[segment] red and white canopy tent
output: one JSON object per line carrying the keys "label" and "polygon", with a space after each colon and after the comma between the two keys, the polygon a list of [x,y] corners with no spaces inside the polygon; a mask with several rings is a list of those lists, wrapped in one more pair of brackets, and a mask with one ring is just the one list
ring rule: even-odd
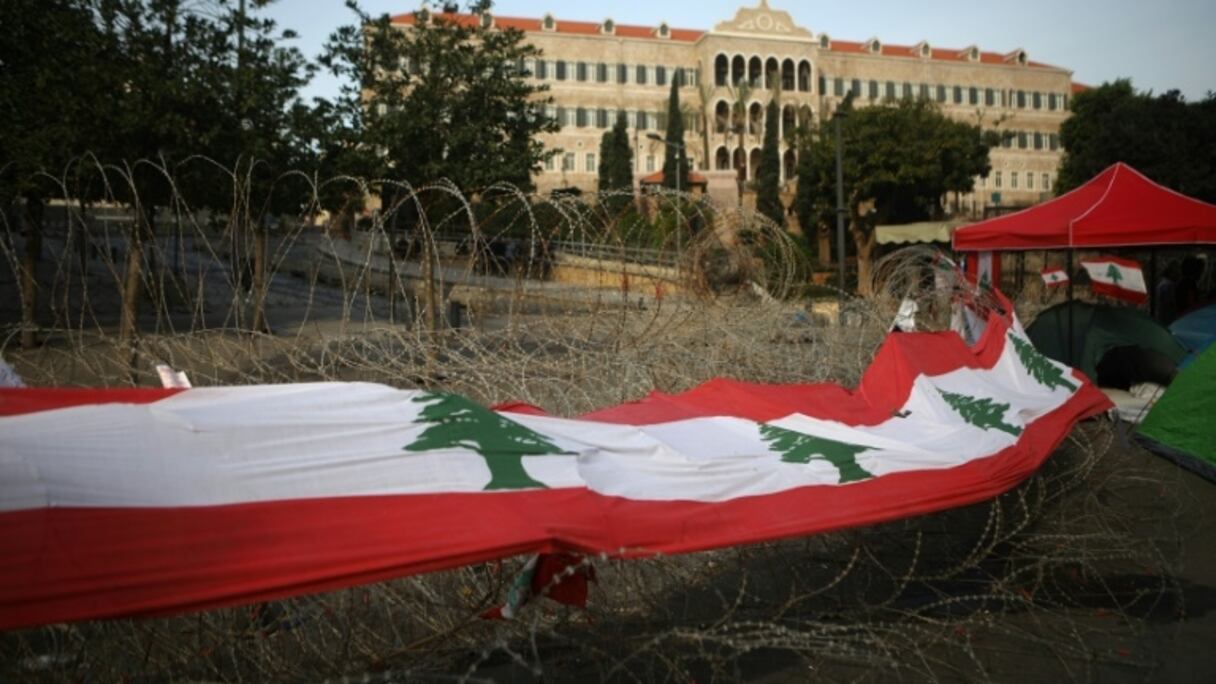
{"label": "red and white canopy tent", "polygon": [[[1116,248],[1216,244],[1216,206],[1187,196],[1156,183],[1126,164],[1119,161],[1083,185],[1057,198],[1021,211],[962,227],[953,233],[954,251],[979,253],[968,261],[968,271],[980,281],[985,273],[995,283],[999,275],[999,256],[1000,251],[1068,250],[1068,272],[1072,272],[1072,251],[1081,248]],[[1069,300],[1073,296],[1069,281]]]}
{"label": "red and white canopy tent", "polygon": [[1216,244],[1216,206],[1188,197],[1154,182],[1122,162],[1113,165],[1083,185],[1059,197],[1027,209],[960,228],[952,236],[955,251],[970,252],[1067,249],[1107,247],[1140,247],[1173,245]]}

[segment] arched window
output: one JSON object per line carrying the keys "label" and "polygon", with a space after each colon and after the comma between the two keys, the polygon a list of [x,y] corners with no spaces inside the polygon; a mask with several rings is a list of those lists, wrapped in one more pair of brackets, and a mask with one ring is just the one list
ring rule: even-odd
{"label": "arched window", "polygon": [[780,69],[779,62],[774,58],[769,57],[765,64],[765,88],[771,90],[776,88],[779,78],[779,73]]}
{"label": "arched window", "polygon": [[546,31],[554,31],[556,28],[556,24],[555,20],[552,15],[546,14],[543,19],[542,24],[542,28]]}
{"label": "arched window", "polygon": [[748,82],[752,88],[762,88],[762,60],[758,57],[754,56],[749,60],[748,69]]}
{"label": "arched window", "polygon": [[715,169],[720,170],[730,170],[730,156],[725,146],[722,146],[717,149],[715,156]]}
{"label": "arched window", "polygon": [[799,63],[798,72],[798,90],[801,92],[809,92],[810,86],[812,71],[811,64],[804,60]]}
{"label": "arched window", "polygon": [[714,126],[715,133],[726,133],[730,118],[730,105],[725,101],[719,101],[715,107]]}
{"label": "arched window", "polygon": [[732,59],[731,80],[732,85],[737,86],[743,82],[745,78],[745,69],[746,67],[744,58],[739,54]]}
{"label": "arched window", "polygon": [[764,116],[764,109],[759,102],[753,102],[750,106],[749,110],[748,125],[748,130],[749,134],[757,136],[762,135]]}
{"label": "arched window", "polygon": [[819,35],[819,48],[825,50],[830,49],[831,45],[831,41],[828,34],[824,33]]}
{"label": "arched window", "polygon": [[794,133],[796,126],[796,110],[795,106],[786,104],[783,108],[782,113],[782,138],[788,139]]}
{"label": "arched window", "polygon": [[799,126],[803,128],[809,128],[813,123],[813,113],[810,107],[804,104],[799,110]]}
{"label": "arched window", "polygon": [[605,19],[601,26],[601,30],[603,34],[611,35],[615,33],[615,22],[611,19]]}
{"label": "arched window", "polygon": [[665,38],[669,37],[669,33],[670,33],[668,24],[665,22],[660,24],[658,28],[658,33],[659,37]]}
{"label": "arched window", "polygon": [[719,54],[715,60],[715,86],[719,87],[723,87],[728,84],[729,66],[729,61],[726,56]]}
{"label": "arched window", "polygon": [[797,159],[795,151],[791,148],[785,152],[783,162],[784,180],[787,181],[793,179],[796,173],[797,163]]}
{"label": "arched window", "polygon": [[747,163],[746,154],[743,148],[740,147],[735,149],[733,156],[733,165],[738,175],[738,179],[744,182],[747,178]]}
{"label": "arched window", "polygon": [[747,178],[750,180],[754,180],[756,176],[756,172],[761,162],[761,150],[758,148],[753,148],[750,153],[749,166],[747,172]]}
{"label": "arched window", "polygon": [[785,59],[782,64],[782,89],[787,92],[792,92],[795,88],[795,65],[793,59]]}

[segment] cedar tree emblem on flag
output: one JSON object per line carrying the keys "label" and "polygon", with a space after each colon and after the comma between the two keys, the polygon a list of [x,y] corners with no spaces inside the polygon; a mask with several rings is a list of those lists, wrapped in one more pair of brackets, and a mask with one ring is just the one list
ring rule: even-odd
{"label": "cedar tree emblem on flag", "polygon": [[1135,260],[1111,256],[1100,256],[1095,258],[1082,260],[1081,264],[1090,275],[1092,292],[1132,303],[1139,304],[1147,301],[1147,289],[1142,270],[1139,263]]}

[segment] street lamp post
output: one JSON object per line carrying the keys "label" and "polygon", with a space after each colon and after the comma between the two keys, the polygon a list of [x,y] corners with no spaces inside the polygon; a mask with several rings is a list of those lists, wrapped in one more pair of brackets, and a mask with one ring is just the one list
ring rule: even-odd
{"label": "street lamp post", "polygon": [[844,219],[846,212],[844,205],[843,176],[842,120],[845,115],[843,111],[837,111],[834,117],[835,147],[836,161],[836,213],[837,217],[836,228],[838,263],[838,315],[839,323],[843,326],[844,320],[845,268],[845,226]]}
{"label": "street lamp post", "polygon": [[[651,140],[680,151],[684,151],[686,146],[682,143],[670,142],[665,139],[656,133],[647,133],[646,137]],[[681,177],[682,175],[678,156],[677,159],[676,190],[677,194],[681,192]]]}

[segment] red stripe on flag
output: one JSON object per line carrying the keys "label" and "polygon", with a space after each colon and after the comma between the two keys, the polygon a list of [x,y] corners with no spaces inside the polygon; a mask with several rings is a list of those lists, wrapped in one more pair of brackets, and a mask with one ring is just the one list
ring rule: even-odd
{"label": "red stripe on flag", "polygon": [[688,552],[813,534],[900,519],[979,502],[1005,492],[1033,473],[1079,420],[1098,413],[1109,404],[1104,395],[1087,383],[1064,405],[1028,426],[1015,444],[990,457],[947,470],[901,472],[846,486],[815,486],[717,503],[636,501],[598,495],[585,489],[531,490],[521,492],[332,498],[193,508],[35,509],[0,514],[0,629],[9,630],[43,624],[127,616],[163,615],[282,598],[451,568],[526,553],[564,552],[635,557]]}

